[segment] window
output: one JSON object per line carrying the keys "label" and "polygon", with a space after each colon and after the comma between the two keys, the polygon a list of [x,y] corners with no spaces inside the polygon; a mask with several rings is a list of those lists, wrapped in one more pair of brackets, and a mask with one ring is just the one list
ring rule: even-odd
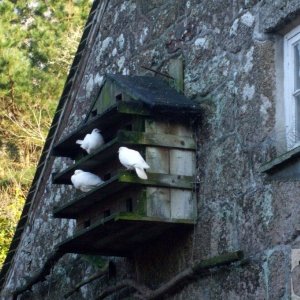
{"label": "window", "polygon": [[286,128],[287,146],[289,150],[295,147],[300,145],[300,26],[298,26],[284,36],[284,91],[285,113],[285,124]]}

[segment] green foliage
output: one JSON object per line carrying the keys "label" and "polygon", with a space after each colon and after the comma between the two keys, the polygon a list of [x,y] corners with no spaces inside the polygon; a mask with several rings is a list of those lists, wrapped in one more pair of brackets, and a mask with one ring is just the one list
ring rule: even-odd
{"label": "green foliage", "polygon": [[76,0],[28,0],[0,0],[0,137],[0,264],[1,266],[15,229],[24,201],[35,171],[35,167],[39,157],[60,95],[65,82],[68,70],[74,56],[92,1]]}

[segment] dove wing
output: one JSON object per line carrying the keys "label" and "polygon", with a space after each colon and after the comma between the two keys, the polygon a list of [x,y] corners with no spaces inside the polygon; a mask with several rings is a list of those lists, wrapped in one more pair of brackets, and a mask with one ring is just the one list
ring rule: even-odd
{"label": "dove wing", "polygon": [[146,168],[150,168],[149,165],[148,165],[140,154],[139,152],[135,151],[135,153],[133,153],[132,163],[134,167],[143,168],[148,169]]}

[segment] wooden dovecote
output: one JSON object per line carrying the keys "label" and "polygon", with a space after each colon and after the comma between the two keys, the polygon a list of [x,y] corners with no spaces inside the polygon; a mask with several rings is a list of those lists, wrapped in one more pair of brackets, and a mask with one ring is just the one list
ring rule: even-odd
{"label": "wooden dovecote", "polygon": [[[124,256],[131,255],[137,246],[150,241],[168,230],[191,227],[196,219],[196,201],[194,185],[196,145],[190,125],[190,120],[200,114],[199,105],[171,88],[163,81],[157,77],[137,76],[107,75],[106,80],[92,106],[84,123],[76,130],[56,144],[53,150],[53,155],[71,157],[76,163],[60,173],[53,175],[53,182],[57,184],[71,184],[70,179],[76,169],[92,172],[103,179],[105,183],[86,193],[78,193],[74,199],[70,199],[64,204],[54,209],[54,216],[58,218],[71,218],[77,220],[77,230],[74,236],[62,242],[60,246],[66,252]],[[125,146],[139,151],[151,168],[147,170],[148,180],[139,179],[134,172],[128,171],[120,164],[118,157],[119,146]],[[95,128],[100,129],[106,143],[92,154],[86,154],[75,142],[91,132]]]}

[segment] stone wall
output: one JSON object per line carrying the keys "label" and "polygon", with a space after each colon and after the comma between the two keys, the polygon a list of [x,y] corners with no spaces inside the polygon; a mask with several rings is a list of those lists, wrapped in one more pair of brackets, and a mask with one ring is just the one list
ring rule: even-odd
{"label": "stone wall", "polygon": [[[168,236],[137,253],[133,259],[116,258],[117,278],[99,280],[87,285],[68,299],[94,299],[103,287],[114,284],[122,278],[129,277],[154,288],[184,269],[197,259],[203,259],[228,251],[243,250],[250,263],[226,268],[188,284],[171,299],[290,299],[291,261],[291,249],[299,247],[298,229],[300,208],[299,201],[299,181],[270,181],[259,169],[261,165],[284,151],[279,140],[277,115],[280,99],[278,92],[283,87],[277,76],[283,62],[278,61],[282,42],[281,32],[296,22],[300,9],[300,1],[276,1],[240,0],[210,1],[152,0],[126,1],[110,0],[105,12],[74,104],[63,134],[73,130],[84,118],[94,97],[98,92],[105,73],[114,73],[142,75],[146,73],[144,66],[167,73],[171,59],[179,58],[184,60],[184,92],[186,96],[202,103],[204,115],[195,131],[197,138],[197,178],[200,183],[198,198],[198,221],[193,231],[183,236]],[[75,225],[73,221],[53,219],[51,215],[53,206],[68,200],[73,192],[72,187],[54,186],[50,178],[41,201],[25,232],[14,262],[4,293],[24,283],[27,276],[40,268],[53,247],[64,238],[71,235]],[[45,282],[34,285],[32,292],[24,293],[20,299],[61,299],[70,288],[96,271],[95,262],[88,257],[77,255],[65,255],[53,269]],[[72,162],[56,158],[52,168],[54,173]]]}

